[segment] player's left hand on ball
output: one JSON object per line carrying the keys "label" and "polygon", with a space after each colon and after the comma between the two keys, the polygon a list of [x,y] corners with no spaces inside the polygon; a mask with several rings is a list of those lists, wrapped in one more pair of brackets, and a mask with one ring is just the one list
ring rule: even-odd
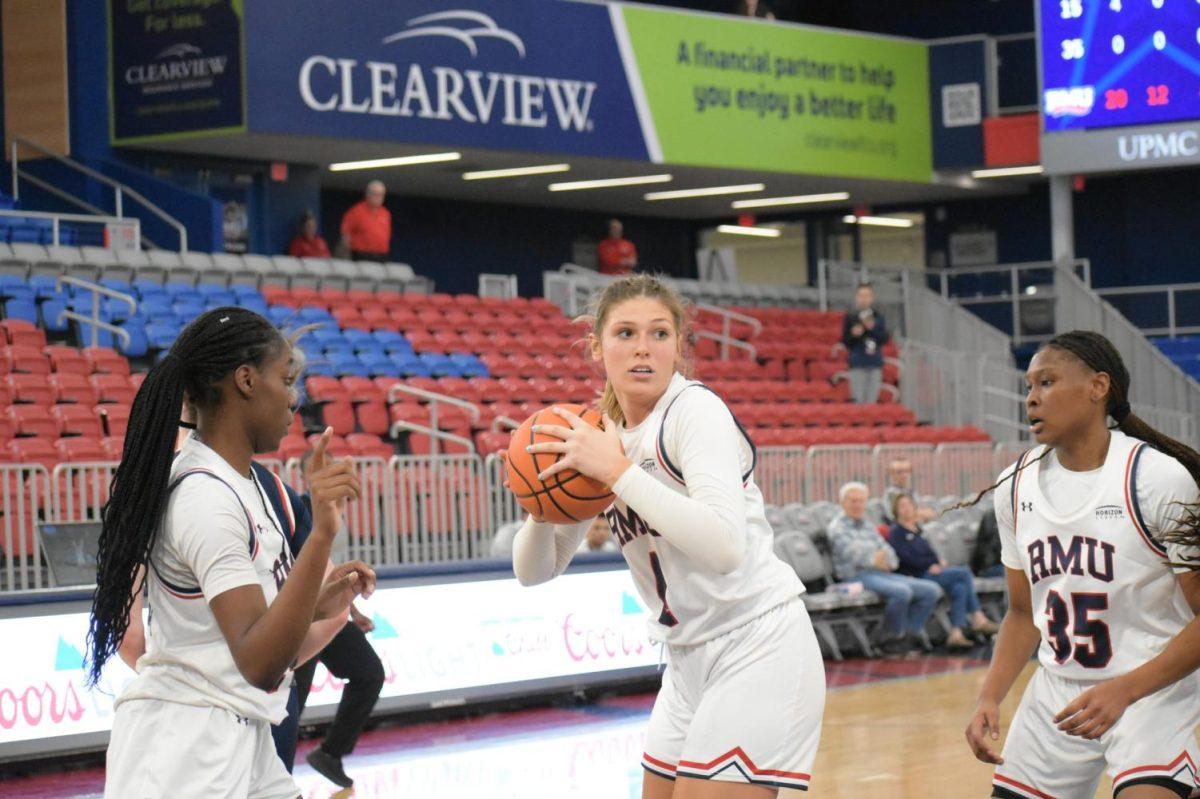
{"label": "player's left hand on ball", "polygon": [[1069,735],[1095,740],[1115,725],[1133,700],[1122,679],[1118,678],[1102,682],[1083,692],[1053,718],[1058,728]]}
{"label": "player's left hand on ball", "polygon": [[597,429],[575,414],[555,406],[554,412],[567,421],[570,427],[555,425],[534,425],[533,432],[553,436],[562,440],[531,445],[526,449],[531,453],[556,453],[562,456],[553,464],[538,475],[538,479],[544,482],[557,473],[569,469],[573,469],[588,477],[598,480],[611,487],[630,464],[625,457],[616,424],[606,415],[603,420],[604,430]]}

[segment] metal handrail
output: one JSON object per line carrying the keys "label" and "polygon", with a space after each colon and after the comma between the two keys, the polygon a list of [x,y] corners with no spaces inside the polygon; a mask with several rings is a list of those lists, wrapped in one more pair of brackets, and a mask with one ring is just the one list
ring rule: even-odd
{"label": "metal handrail", "polygon": [[1193,326],[1178,326],[1177,321],[1177,292],[1193,292],[1200,291],[1200,283],[1178,283],[1147,286],[1116,287],[1099,289],[1093,288],[1094,292],[1101,297],[1155,294],[1165,293],[1167,308],[1167,328],[1140,328],[1148,335],[1164,335],[1173,338],[1182,333],[1197,332],[1200,328]]}
{"label": "metal handrail", "polygon": [[133,223],[136,234],[140,241],[140,221],[136,218],[123,218],[100,214],[94,215],[71,214],[0,209],[0,217],[10,217],[24,219],[28,218],[37,219],[49,219],[51,223],[53,246],[60,246],[61,221],[73,222],[104,223],[116,222],[122,224]]}
{"label": "metal handrail", "polygon": [[413,387],[400,383],[395,383],[388,389],[387,404],[394,403],[400,394],[406,394],[428,400],[433,406],[431,413],[431,422],[436,425],[437,418],[436,413],[436,407],[437,403],[443,403],[461,408],[471,414],[472,424],[478,424],[480,417],[479,407],[473,403],[435,392]]}
{"label": "metal handrail", "polygon": [[25,146],[113,189],[115,193],[115,208],[117,217],[124,218],[123,208],[125,195],[138,202],[148,211],[176,230],[180,240],[180,252],[187,252],[187,230],[183,224],[132,188],[72,159],[57,153],[37,143],[23,137],[16,136],[11,139],[12,192],[14,201],[19,199],[19,177],[31,178],[28,172],[21,173],[19,166],[19,146]]}
{"label": "metal handrail", "polygon": [[131,343],[131,337],[128,331],[100,320],[99,315],[99,299],[101,294],[124,302],[129,306],[131,315],[137,313],[137,304],[132,296],[82,279],[64,275],[57,278],[55,284],[56,291],[60,291],[64,284],[76,286],[92,292],[92,316],[89,318],[66,308],[60,313],[59,321],[64,318],[91,324],[91,347],[98,347],[98,332],[101,327],[117,336],[128,350]]}
{"label": "metal handrail", "polygon": [[514,430],[519,429],[522,423],[512,418],[505,415],[499,415],[494,418],[491,428],[493,432],[500,432],[504,430]]}
{"label": "metal handrail", "polygon": [[446,441],[460,444],[468,448],[470,454],[477,454],[474,442],[470,439],[428,426],[401,420],[397,420],[392,423],[389,429],[389,436],[395,438],[399,432],[407,431],[423,434],[440,441]]}
{"label": "metal handrail", "polygon": [[694,335],[698,338],[708,338],[719,342],[722,346],[721,360],[728,360],[728,347],[732,346],[736,348],[742,349],[748,352],[752,360],[757,359],[757,350],[753,345],[731,337],[705,330],[695,330]]}

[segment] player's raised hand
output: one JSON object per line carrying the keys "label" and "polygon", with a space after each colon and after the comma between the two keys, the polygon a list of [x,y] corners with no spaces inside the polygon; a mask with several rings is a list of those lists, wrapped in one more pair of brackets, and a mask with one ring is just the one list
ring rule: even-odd
{"label": "player's raised hand", "polygon": [[588,477],[600,481],[610,488],[631,464],[625,456],[616,425],[607,415],[603,419],[603,429],[597,429],[577,415],[561,407],[554,407],[553,412],[568,422],[569,428],[558,425],[535,425],[532,432],[554,436],[562,441],[538,443],[526,448],[531,453],[556,453],[562,455],[557,461],[538,475],[538,479],[544,482],[555,474],[567,469],[573,469]]}
{"label": "player's raised hand", "polygon": [[982,762],[995,765],[1003,764],[1004,760],[992,749],[1000,735],[1000,716],[998,703],[979,701],[965,731],[966,738],[976,758]]}
{"label": "player's raised hand", "polygon": [[1053,719],[1059,730],[1089,740],[1094,740],[1110,729],[1121,717],[1134,698],[1120,677],[1097,684],[1079,695],[1061,710]]}
{"label": "player's raised hand", "polygon": [[369,597],[375,589],[376,575],[372,568],[361,561],[351,561],[334,568],[326,578],[321,590],[314,613],[314,621],[320,621],[345,615],[357,596]]}
{"label": "player's raised hand", "polygon": [[314,531],[327,535],[335,535],[342,527],[346,502],[351,499],[357,499],[361,489],[350,458],[335,460],[329,457],[327,449],[334,430],[327,426],[316,445],[310,462],[309,483],[313,508]]}

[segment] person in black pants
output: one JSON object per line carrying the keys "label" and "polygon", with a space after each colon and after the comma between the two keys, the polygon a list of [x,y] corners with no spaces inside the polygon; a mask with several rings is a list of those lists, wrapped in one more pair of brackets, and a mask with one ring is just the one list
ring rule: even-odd
{"label": "person in black pants", "polygon": [[[350,619],[342,629],[318,655],[295,671],[293,693],[296,704],[296,723],[305,707],[317,661],[323,663],[332,675],[346,681],[334,720],[327,729],[321,744],[307,755],[307,761],[316,771],[340,787],[347,788],[354,784],[343,769],[342,759],[353,750],[381,692],[385,679],[382,663],[365,635],[375,629],[373,621],[352,605]],[[301,458],[301,472],[306,486],[311,450]],[[300,499],[311,514],[311,498],[306,492]]]}

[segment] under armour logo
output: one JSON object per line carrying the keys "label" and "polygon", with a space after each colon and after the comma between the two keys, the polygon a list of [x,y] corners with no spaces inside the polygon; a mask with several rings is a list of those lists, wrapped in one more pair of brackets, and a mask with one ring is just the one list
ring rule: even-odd
{"label": "under armour logo", "polygon": [[640,465],[641,469],[647,472],[651,472],[656,470],[657,466],[655,460],[651,458],[647,458],[642,461]]}
{"label": "under armour logo", "polygon": [[1033,512],[1033,502],[1025,502],[1020,502],[1020,507],[1022,512]]}

